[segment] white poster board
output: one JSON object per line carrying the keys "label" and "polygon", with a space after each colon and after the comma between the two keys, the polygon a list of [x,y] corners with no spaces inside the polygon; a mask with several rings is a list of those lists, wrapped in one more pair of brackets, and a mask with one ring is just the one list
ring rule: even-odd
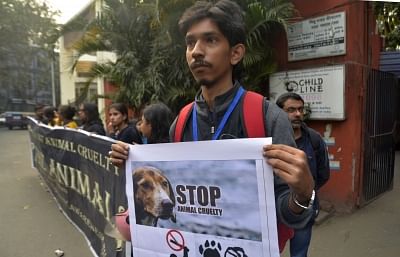
{"label": "white poster board", "polygon": [[288,48],[288,61],[295,61],[316,58],[322,57],[342,55],[346,53],[346,25],[345,12],[338,12],[306,20],[289,25],[287,30]]}
{"label": "white poster board", "polygon": [[311,114],[310,119],[331,120],[341,120],[345,119],[345,100],[344,96],[345,76],[345,65],[336,65],[334,66],[328,66],[317,68],[274,73],[270,77],[269,81],[270,85],[270,100],[275,102],[280,95],[287,92],[293,92],[299,94],[305,102],[305,104],[311,106]]}
{"label": "white poster board", "polygon": [[[127,190],[133,250],[133,257],[159,257],[240,256],[279,257],[277,234],[273,173],[262,155],[262,145],[271,144],[271,138],[261,138],[257,139],[240,139],[131,146],[129,158],[126,165]],[[159,217],[154,225],[154,216]]]}

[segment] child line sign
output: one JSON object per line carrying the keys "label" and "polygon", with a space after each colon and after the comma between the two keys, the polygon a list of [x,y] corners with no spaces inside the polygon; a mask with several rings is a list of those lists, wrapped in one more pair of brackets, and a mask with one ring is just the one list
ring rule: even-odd
{"label": "child line sign", "polygon": [[271,144],[271,138],[258,138],[192,142],[131,146],[129,158],[126,164],[126,190],[128,199],[130,226],[132,238],[133,255],[137,257],[164,256],[168,257],[221,256],[249,256],[272,257],[279,256],[277,236],[273,173],[271,168],[262,156],[262,147],[267,144]]}

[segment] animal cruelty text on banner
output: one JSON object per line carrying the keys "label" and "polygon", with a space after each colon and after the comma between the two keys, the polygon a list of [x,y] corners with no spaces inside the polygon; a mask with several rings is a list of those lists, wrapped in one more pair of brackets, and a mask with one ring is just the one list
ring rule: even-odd
{"label": "animal cruelty text on banner", "polygon": [[112,257],[125,255],[125,247],[123,241],[109,235],[114,229],[113,216],[119,212],[126,210],[127,204],[125,193],[125,180],[124,171],[112,165],[108,153],[113,142],[109,139],[82,131],[57,127],[50,127],[42,124],[38,124],[35,120],[31,119],[28,127],[30,135],[33,167],[37,169],[47,186],[56,199],[59,206],[72,223],[84,234],[94,255],[101,257]]}
{"label": "animal cruelty text on banner", "polygon": [[148,145],[134,145],[130,147],[129,158],[126,164],[126,193],[128,198],[129,218],[133,256],[138,257],[211,257],[217,256],[226,257],[240,256],[275,257],[279,256],[277,233],[273,174],[272,169],[266,162],[262,155],[263,146],[271,143],[271,138],[255,138],[253,139],[240,139],[175,143]]}

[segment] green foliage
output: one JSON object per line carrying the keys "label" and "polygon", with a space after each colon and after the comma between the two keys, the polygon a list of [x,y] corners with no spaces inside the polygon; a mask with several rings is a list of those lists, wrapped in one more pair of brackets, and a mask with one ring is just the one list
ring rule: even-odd
{"label": "green foliage", "polygon": [[243,62],[246,73],[244,80],[244,84],[248,86],[246,88],[263,93],[264,89],[263,86],[269,75],[275,71],[276,67],[274,57],[274,50],[269,43],[273,41],[276,34],[279,31],[286,28],[287,20],[293,16],[294,10],[294,6],[290,1],[284,0],[252,0],[247,0],[246,12],[245,17],[248,31],[246,48],[247,46],[246,55]]}
{"label": "green foliage", "polygon": [[385,38],[385,50],[400,50],[400,3],[376,2],[374,4],[374,9],[377,20],[379,31],[381,35]]}
{"label": "green foliage", "polygon": [[[50,10],[46,4],[41,4],[34,0],[2,0],[0,3],[0,73],[2,88],[11,96],[28,99],[33,97],[27,88],[32,84],[32,71],[33,63],[37,64],[41,67],[49,65],[53,48],[57,37],[57,26],[53,17],[56,13]],[[43,81],[43,77],[39,76],[34,84],[40,87],[45,87],[48,81]],[[50,71],[46,70],[47,74]]]}
{"label": "green foliage", "polygon": [[[85,28],[86,36],[75,46],[80,55],[97,51],[109,50],[117,54],[117,61],[95,66],[93,72],[94,76],[103,76],[119,87],[119,92],[114,96],[115,100],[129,103],[131,107],[139,110],[148,103],[155,101],[162,101],[169,105],[174,111],[178,111],[183,105],[192,100],[198,88],[196,87],[186,63],[185,54],[186,47],[183,38],[178,29],[177,23],[184,10],[195,2],[194,0],[104,0],[106,6],[99,16]],[[286,19],[291,17],[293,6],[288,0],[254,0],[237,1],[245,9],[248,29],[247,53],[243,63],[244,68],[248,71],[244,79],[244,85],[251,85],[250,89],[262,92],[262,84],[266,81],[268,74],[274,71],[273,51],[267,42],[277,29],[282,29],[286,23]]]}

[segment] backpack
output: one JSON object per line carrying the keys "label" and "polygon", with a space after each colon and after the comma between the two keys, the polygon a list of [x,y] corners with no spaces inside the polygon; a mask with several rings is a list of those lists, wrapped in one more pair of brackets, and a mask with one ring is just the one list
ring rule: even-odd
{"label": "backpack", "polygon": [[[264,113],[264,97],[261,95],[250,91],[246,91],[243,102],[243,106],[244,128],[247,134],[248,138],[257,138],[266,136]],[[193,102],[183,107],[178,116],[174,133],[174,142],[182,142],[184,128],[189,117],[194,104]],[[281,254],[286,244],[286,242],[294,236],[294,230],[288,227],[284,224],[278,221],[277,224],[278,236],[279,250]]]}

